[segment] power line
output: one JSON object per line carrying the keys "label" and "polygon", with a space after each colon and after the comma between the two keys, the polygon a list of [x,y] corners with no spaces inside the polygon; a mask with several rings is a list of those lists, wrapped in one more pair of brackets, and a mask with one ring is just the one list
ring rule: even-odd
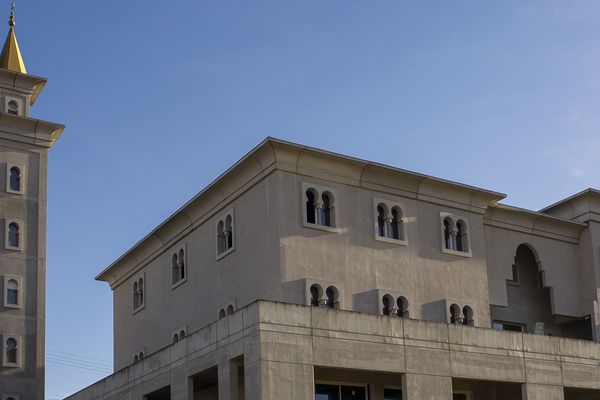
{"label": "power line", "polygon": [[52,354],[47,352],[46,357],[49,358],[59,359],[62,360],[76,362],[96,366],[112,369],[112,364],[98,362],[96,361],[89,361],[85,359],[65,356]]}
{"label": "power line", "polygon": [[49,364],[56,364],[71,368],[82,369],[103,374],[108,374],[112,373],[112,370],[105,368],[96,367],[83,364],[70,363],[70,362],[58,360],[54,360],[50,359],[51,360],[47,360]]}
{"label": "power line", "polygon": [[54,368],[50,366],[46,366],[46,369],[51,372],[62,378],[75,383],[79,385],[85,386],[86,384],[83,382],[72,376]]}
{"label": "power line", "polygon": [[97,358],[89,356],[70,353],[54,350],[50,349],[46,349],[46,353],[49,354],[53,353],[57,355],[61,355],[68,356],[75,358],[90,360],[94,360],[100,363],[107,364],[111,366],[112,368],[112,362],[108,360],[104,359]]}

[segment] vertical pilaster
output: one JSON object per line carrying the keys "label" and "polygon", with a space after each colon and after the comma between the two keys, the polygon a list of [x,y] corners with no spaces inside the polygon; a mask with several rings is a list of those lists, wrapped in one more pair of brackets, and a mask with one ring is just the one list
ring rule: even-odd
{"label": "vertical pilaster", "polygon": [[403,400],[452,400],[452,379],[449,377],[434,376],[417,374],[404,374],[402,379],[403,395]]}

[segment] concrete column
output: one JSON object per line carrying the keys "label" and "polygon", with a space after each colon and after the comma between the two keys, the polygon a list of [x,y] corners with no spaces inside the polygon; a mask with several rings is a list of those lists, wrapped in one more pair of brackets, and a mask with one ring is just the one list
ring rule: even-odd
{"label": "concrete column", "polygon": [[452,400],[452,379],[448,377],[414,374],[405,374],[402,376],[403,396],[403,400]]}
{"label": "concrete column", "polygon": [[564,389],[560,386],[556,386],[544,385],[527,383],[522,385],[522,400],[564,400]]}
{"label": "concrete column", "polygon": [[171,400],[192,400],[193,390],[190,380],[187,376],[187,370],[185,366],[184,366],[171,370],[170,388],[171,394]]}

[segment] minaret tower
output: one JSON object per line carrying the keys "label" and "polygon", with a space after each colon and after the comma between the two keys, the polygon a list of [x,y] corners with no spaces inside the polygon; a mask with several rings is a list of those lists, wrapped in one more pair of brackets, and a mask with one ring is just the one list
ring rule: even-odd
{"label": "minaret tower", "polygon": [[15,16],[13,3],[9,21],[9,31],[0,56],[0,317],[0,400],[44,399],[45,341],[45,317],[47,165],[49,151],[64,129],[63,125],[44,121],[30,117],[30,109],[34,104],[45,85],[46,79],[28,74],[20,51],[15,32]]}

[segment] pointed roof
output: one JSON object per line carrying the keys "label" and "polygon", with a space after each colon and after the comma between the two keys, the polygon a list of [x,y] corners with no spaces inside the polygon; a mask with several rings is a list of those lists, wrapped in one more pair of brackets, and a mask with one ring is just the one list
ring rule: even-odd
{"label": "pointed roof", "polygon": [[15,23],[14,6],[14,2],[11,6],[11,12],[9,22],[10,27],[4,46],[0,55],[0,68],[25,74],[27,73],[14,30]]}

